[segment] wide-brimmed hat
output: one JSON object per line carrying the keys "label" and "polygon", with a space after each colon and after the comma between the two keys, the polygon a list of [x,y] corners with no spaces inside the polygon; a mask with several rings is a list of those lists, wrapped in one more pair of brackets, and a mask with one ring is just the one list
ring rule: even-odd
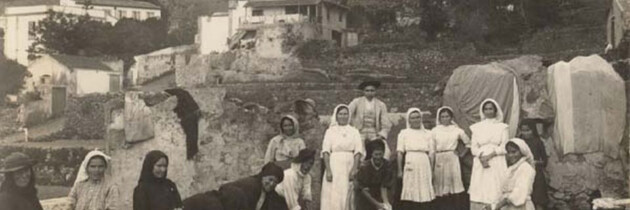
{"label": "wide-brimmed hat", "polygon": [[2,167],[0,169],[0,173],[4,173],[13,172],[20,170],[27,167],[30,167],[37,163],[37,161],[31,158],[25,154],[20,152],[14,152],[9,155],[5,157],[2,163]]}
{"label": "wide-brimmed hat", "polygon": [[371,80],[369,81],[365,81],[359,84],[358,88],[361,90],[362,90],[368,86],[374,86],[375,88],[379,88],[381,84],[381,82],[379,81]]}
{"label": "wide-brimmed hat", "polygon": [[295,158],[293,160],[294,163],[303,163],[311,159],[314,159],[316,154],[316,151],[312,149],[307,149],[309,148],[300,150],[298,156]]}

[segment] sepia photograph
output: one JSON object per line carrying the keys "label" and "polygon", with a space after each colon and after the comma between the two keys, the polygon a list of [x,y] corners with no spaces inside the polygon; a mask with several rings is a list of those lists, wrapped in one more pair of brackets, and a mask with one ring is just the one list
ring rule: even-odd
{"label": "sepia photograph", "polygon": [[630,6],[630,0],[0,0],[0,210],[596,210],[630,210]]}

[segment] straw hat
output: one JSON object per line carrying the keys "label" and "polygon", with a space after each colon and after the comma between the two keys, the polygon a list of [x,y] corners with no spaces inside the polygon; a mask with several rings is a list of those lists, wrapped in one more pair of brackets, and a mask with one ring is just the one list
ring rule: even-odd
{"label": "straw hat", "polygon": [[14,172],[22,169],[28,167],[35,165],[37,161],[32,159],[28,156],[26,154],[19,152],[13,152],[8,156],[4,159],[3,164],[1,169],[0,167],[0,173],[5,173]]}

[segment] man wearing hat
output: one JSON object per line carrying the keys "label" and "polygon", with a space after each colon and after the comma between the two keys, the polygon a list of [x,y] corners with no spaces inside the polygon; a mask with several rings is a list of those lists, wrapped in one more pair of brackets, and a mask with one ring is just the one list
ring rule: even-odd
{"label": "man wearing hat", "polygon": [[378,81],[366,81],[359,84],[359,89],[363,92],[363,96],[354,99],[349,105],[349,110],[351,118],[350,124],[359,130],[364,143],[367,141],[380,140],[384,142],[386,147],[385,150],[385,159],[389,160],[391,152],[385,140],[391,127],[391,123],[387,117],[387,106],[382,101],[375,97],[376,95],[376,90],[380,87],[381,83]]}
{"label": "man wearing hat", "polygon": [[312,201],[311,182],[311,177],[309,173],[313,165],[316,152],[315,150],[306,148],[301,150],[298,155],[293,161],[291,168],[284,170],[284,180],[276,186],[276,192],[285,198],[287,205],[290,210],[300,210],[305,208]]}
{"label": "man wearing hat", "polygon": [[33,173],[32,166],[37,162],[21,152],[15,152],[4,158],[2,168],[0,168],[0,173],[5,174],[5,179],[0,187],[0,210],[41,210],[42,207],[37,196],[37,191],[35,187],[35,174]]}

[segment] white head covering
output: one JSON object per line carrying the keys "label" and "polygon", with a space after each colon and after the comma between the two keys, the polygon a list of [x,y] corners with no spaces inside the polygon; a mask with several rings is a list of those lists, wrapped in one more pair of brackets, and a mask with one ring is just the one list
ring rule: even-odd
{"label": "white head covering", "polygon": [[[414,112],[418,112],[420,115],[421,119],[423,118],[422,116],[422,112],[419,108],[411,107],[413,108],[409,108],[406,114],[406,123],[407,129],[411,129],[410,122],[409,123],[410,114]],[[423,123],[421,123],[421,127],[420,130],[424,130],[425,128]]]}
{"label": "white head covering", "polygon": [[[479,113],[481,118],[481,121],[486,120],[491,120],[497,122],[503,122],[504,118],[504,114],[501,107],[494,99],[488,98],[489,99],[485,99],[481,104],[479,109]],[[492,103],[495,105],[496,109],[496,114],[495,118],[489,119],[487,118],[483,112],[483,106],[488,102]]]}
{"label": "white head covering", "polygon": [[[290,137],[295,137],[299,136],[299,123],[297,119],[294,116],[290,115],[286,115],[282,117],[280,121],[280,132],[283,136]],[[284,131],[282,127],[282,122],[283,124],[284,119],[288,119],[291,121],[292,121],[294,128],[294,132],[292,135],[288,135],[284,133]]]}
{"label": "white head covering", "polygon": [[111,157],[108,156],[102,152],[95,149],[87,154],[82,162],[78,172],[77,177],[75,181],[75,185],[78,183],[89,179],[89,174],[88,176],[87,170],[88,164],[90,160],[91,159],[96,156],[100,156],[104,157],[105,161],[106,161],[107,167],[105,174],[105,176],[107,176],[110,168],[111,168],[110,163]]}
{"label": "white head covering", "polygon": [[443,110],[450,110],[452,114],[451,115],[451,125],[455,125],[455,126],[459,127],[455,121],[454,120],[454,115],[453,117],[454,112],[452,108],[448,106],[443,106],[439,108],[436,113],[436,126],[441,125],[442,125],[440,121],[440,116]]}
{"label": "white head covering", "polygon": [[[337,117],[337,113],[340,108],[345,107],[349,112],[349,107],[345,104],[340,104],[335,107],[332,115],[331,118],[329,127],[335,126],[339,126],[339,124],[336,118]],[[350,112],[349,114],[349,119],[351,119]],[[348,124],[345,126],[349,126],[349,122]]]}
{"label": "white head covering", "polygon": [[522,159],[525,159],[526,163],[527,161],[532,167],[536,166],[534,164],[534,159],[533,154],[525,141],[519,138],[513,138],[508,141],[511,142],[512,142],[518,146],[520,151],[523,156]]}

